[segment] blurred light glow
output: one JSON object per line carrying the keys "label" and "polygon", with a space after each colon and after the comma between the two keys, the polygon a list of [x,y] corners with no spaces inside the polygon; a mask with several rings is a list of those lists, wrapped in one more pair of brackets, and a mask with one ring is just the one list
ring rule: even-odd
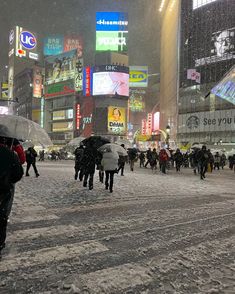
{"label": "blurred light glow", "polygon": [[159,8],[159,12],[162,12],[163,9],[165,4],[165,0],[162,0]]}

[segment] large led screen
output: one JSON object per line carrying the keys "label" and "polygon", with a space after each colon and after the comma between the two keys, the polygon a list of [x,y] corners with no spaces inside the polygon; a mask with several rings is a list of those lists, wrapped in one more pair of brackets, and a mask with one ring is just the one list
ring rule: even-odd
{"label": "large led screen", "polygon": [[53,56],[46,58],[45,63],[45,84],[47,85],[52,84],[71,79],[74,79],[77,71],[77,50],[72,50],[68,52],[67,52],[54,56]]}
{"label": "large led screen", "polygon": [[129,68],[124,66],[109,65],[106,65],[102,66],[98,66],[94,68],[93,76],[92,91],[92,96],[107,95],[113,95],[124,96],[128,97],[129,95]]}
{"label": "large led screen", "polygon": [[235,66],[233,66],[233,67],[225,77],[211,90],[212,93],[229,102],[235,105]]}

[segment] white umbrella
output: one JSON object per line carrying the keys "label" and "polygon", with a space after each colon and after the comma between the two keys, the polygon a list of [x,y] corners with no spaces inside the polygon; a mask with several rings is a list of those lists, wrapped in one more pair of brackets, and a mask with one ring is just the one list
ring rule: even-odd
{"label": "white umbrella", "polygon": [[79,146],[81,142],[82,141],[86,138],[84,137],[77,137],[73,139],[66,145],[73,146]]}
{"label": "white umbrella", "polygon": [[125,146],[125,148],[132,148],[133,147],[131,143],[128,139],[120,139],[115,142],[115,143],[119,145],[124,144]]}
{"label": "white umbrella", "polygon": [[15,138],[22,141],[29,141],[33,143],[31,144],[39,144],[42,146],[48,146],[53,145],[53,144],[47,133],[41,126],[34,122],[23,117],[14,115],[0,115],[0,136],[3,136],[11,138]]}
{"label": "white umbrella", "polygon": [[112,151],[110,152],[116,152],[121,156],[126,156],[128,155],[126,150],[121,146],[117,144],[113,143],[109,143],[107,144],[106,144],[100,147],[98,150],[99,151],[102,153],[108,152]]}

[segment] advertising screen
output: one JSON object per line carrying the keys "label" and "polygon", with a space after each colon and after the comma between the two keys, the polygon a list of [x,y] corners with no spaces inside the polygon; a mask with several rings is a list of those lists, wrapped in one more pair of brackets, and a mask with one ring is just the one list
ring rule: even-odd
{"label": "advertising screen", "polygon": [[145,110],[145,97],[146,91],[141,89],[130,89],[129,104],[130,110],[133,112],[144,112]]}
{"label": "advertising screen", "polygon": [[129,86],[132,87],[137,87],[139,88],[144,87],[148,87],[148,67],[146,66],[129,66],[130,70],[129,74],[130,74]]}
{"label": "advertising screen", "polygon": [[4,99],[2,100],[6,99],[7,101],[8,97],[8,83],[6,83],[2,82],[1,85],[1,99]]}
{"label": "advertising screen", "polygon": [[46,58],[45,63],[45,84],[48,85],[67,80],[74,79],[77,71],[77,52],[74,48],[74,50],[57,55]]}
{"label": "advertising screen", "polygon": [[109,106],[108,109],[108,133],[113,134],[122,135],[126,133],[126,108],[113,106]]}
{"label": "advertising screen", "polygon": [[88,97],[84,98],[82,103],[81,106],[81,136],[86,137],[87,137],[91,136],[93,129],[93,118],[94,102],[92,97]]}
{"label": "advertising screen", "polygon": [[83,69],[83,96],[91,96],[92,94],[92,86],[93,72],[93,68],[89,66],[88,66],[84,68]]}
{"label": "advertising screen", "polygon": [[44,56],[57,55],[63,53],[64,45],[64,36],[60,35],[56,35],[52,36],[48,36],[45,38],[44,39],[44,48],[43,50]]}
{"label": "advertising screen", "polygon": [[128,31],[128,14],[124,12],[96,12],[96,31]]}
{"label": "advertising screen", "polygon": [[96,33],[96,51],[109,51],[107,50],[118,52],[126,52],[128,48],[127,45],[127,41],[128,33],[124,32],[120,32],[112,31],[109,32],[105,31],[103,32],[99,31],[97,32]]}
{"label": "advertising screen", "polygon": [[126,52],[127,50],[128,23],[128,14],[121,12],[97,12],[96,15],[96,51],[105,51],[109,50],[119,52]]}
{"label": "advertising screen", "polygon": [[101,95],[116,95],[129,97],[129,68],[124,66],[106,65],[104,66],[98,66],[94,68],[93,77],[92,91],[94,96]]}
{"label": "advertising screen", "polygon": [[215,94],[215,95],[220,97],[220,98],[224,99],[229,102],[235,105],[235,66],[233,66],[233,67],[223,79],[211,90],[211,93]]}

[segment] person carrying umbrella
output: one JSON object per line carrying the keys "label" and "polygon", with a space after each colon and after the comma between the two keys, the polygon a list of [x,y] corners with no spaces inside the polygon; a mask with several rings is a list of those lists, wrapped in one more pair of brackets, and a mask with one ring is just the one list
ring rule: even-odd
{"label": "person carrying umbrella", "polygon": [[[80,146],[76,148],[74,152],[75,158],[75,165],[74,167],[75,171],[75,175],[74,177],[76,181],[78,177],[78,172],[79,174],[79,179],[81,182],[83,178],[83,174],[81,166],[82,160],[84,153],[85,146],[84,148],[83,143],[80,143]],[[80,174],[79,172],[80,170]]]}
{"label": "person carrying umbrella", "polygon": [[11,195],[11,191],[14,190],[14,184],[22,178],[23,174],[23,169],[18,157],[16,153],[11,150],[7,144],[7,140],[4,136],[0,136],[0,163],[1,161],[0,170],[0,259],[1,257],[1,252],[5,245],[6,236],[7,224],[9,213],[9,203],[12,197]]}
{"label": "person carrying umbrella", "polygon": [[95,172],[95,166],[96,162],[97,150],[91,146],[86,146],[86,148],[84,150],[83,156],[81,162],[81,171],[83,176],[84,174],[83,186],[87,188],[87,184],[89,184],[89,190],[92,190],[93,188],[93,180]]}
{"label": "person carrying umbrella", "polygon": [[109,189],[111,194],[113,192],[113,188],[114,174],[117,173],[118,164],[119,156],[117,152],[110,149],[107,149],[106,152],[103,153],[103,157],[101,163],[105,172],[105,187],[107,191]]}
{"label": "person carrying umbrella", "polygon": [[[124,169],[127,158],[126,156],[120,155],[119,154],[119,159],[118,163],[119,167],[118,168],[118,174],[121,169],[121,176],[124,176]],[[125,149],[125,145],[123,144],[121,144],[121,147]]]}

